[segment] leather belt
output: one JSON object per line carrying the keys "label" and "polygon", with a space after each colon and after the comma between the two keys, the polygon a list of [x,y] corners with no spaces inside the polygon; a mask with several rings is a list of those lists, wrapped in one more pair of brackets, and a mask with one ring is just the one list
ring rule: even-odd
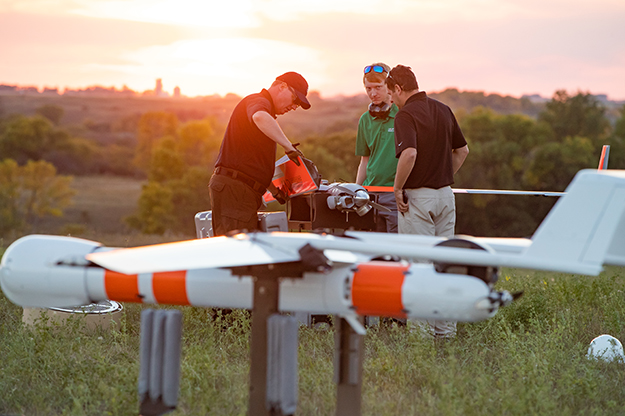
{"label": "leather belt", "polygon": [[264,194],[267,188],[261,184],[245,174],[236,170],[223,167],[218,167],[214,169],[214,174],[227,176],[239,181],[247,185],[257,192]]}

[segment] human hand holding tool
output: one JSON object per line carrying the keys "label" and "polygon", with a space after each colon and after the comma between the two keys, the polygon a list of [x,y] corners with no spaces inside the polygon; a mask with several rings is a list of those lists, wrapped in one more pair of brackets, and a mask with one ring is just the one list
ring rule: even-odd
{"label": "human hand holding tool", "polygon": [[296,148],[301,144],[299,143],[295,143],[291,145],[293,146],[293,150],[289,151],[286,152],[286,154],[289,158],[291,160],[298,166],[300,166],[300,162],[298,157],[304,157],[303,153],[299,150]]}
{"label": "human hand holding tool", "polygon": [[284,205],[289,198],[282,188],[275,188],[275,189],[272,193],[272,195],[277,202]]}

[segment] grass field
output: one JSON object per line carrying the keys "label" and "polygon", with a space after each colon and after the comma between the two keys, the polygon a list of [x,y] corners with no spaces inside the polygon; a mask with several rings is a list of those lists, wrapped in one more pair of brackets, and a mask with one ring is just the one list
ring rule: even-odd
{"label": "grass field", "polygon": [[[625,414],[625,364],[600,362],[585,358],[589,343],[596,336],[607,333],[625,341],[625,269],[611,268],[597,277],[590,277],[503,269],[498,287],[512,291],[525,290],[524,296],[489,321],[460,325],[457,340],[438,346],[403,328],[371,328],[366,336],[363,391],[363,415],[612,415]],[[37,327],[31,330],[21,324],[22,309],[0,296],[0,414],[19,415],[136,415],[138,411],[137,383],[141,305],[126,304],[120,324],[111,330],[89,333],[81,329],[80,319],[70,322],[61,328]],[[171,415],[245,415],[247,403],[248,348],[250,321],[246,311],[237,311],[227,318],[214,320],[208,309],[183,307],[183,342],[181,383],[178,409]],[[332,362],[334,344],[332,328],[323,330],[301,327],[299,335],[299,394],[298,415],[333,415],[335,399]]]}
{"label": "grass field", "polygon": [[[610,268],[598,277],[591,277],[503,269],[498,288],[512,291],[525,290],[523,297],[487,322],[459,325],[459,336],[451,343],[436,346],[405,328],[370,328],[366,338],[363,389],[363,415],[606,415],[625,415],[625,363],[603,363],[585,358],[591,339],[606,332],[625,342],[625,268]],[[140,304],[126,304],[119,324],[109,331],[86,332],[78,318],[59,328],[42,325],[34,328],[22,326],[22,310],[0,294],[0,415],[138,415],[137,381],[139,365]],[[171,415],[245,415],[247,406],[250,320],[246,311],[237,311],[227,318],[213,319],[209,309],[185,307],[183,311],[183,348],[179,407]],[[103,177],[80,177],[73,183],[78,191],[74,206],[66,211],[66,217],[41,223],[38,232],[70,234],[100,241],[110,246],[129,246],[179,240],[186,236],[144,236],[126,229],[122,219],[134,211],[143,182],[131,179]],[[334,415],[335,389],[333,382],[334,330],[301,328],[299,334],[299,394],[298,415]],[[0,255],[13,238],[4,236],[0,241]]]}
{"label": "grass field", "polygon": [[108,176],[75,176],[71,186],[77,191],[72,205],[65,210],[63,217],[49,218],[39,226],[50,231],[54,231],[54,227],[62,228],[72,224],[83,227],[87,232],[127,233],[129,230],[123,219],[133,213],[136,209],[138,199],[145,181],[131,178]]}

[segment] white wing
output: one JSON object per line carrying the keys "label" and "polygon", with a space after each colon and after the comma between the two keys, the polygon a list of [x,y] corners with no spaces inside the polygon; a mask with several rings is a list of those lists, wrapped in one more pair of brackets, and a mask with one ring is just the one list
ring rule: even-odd
{"label": "white wing", "polygon": [[[299,261],[300,257],[298,250],[310,241],[327,238],[335,239],[338,237],[303,233],[253,233],[251,234],[240,234],[230,237],[217,237],[133,248],[119,249],[93,253],[86,256],[88,260],[106,269],[126,274],[217,268],[281,263]],[[363,259],[350,251],[336,251],[329,249],[323,253],[331,261],[336,264],[350,264]]]}
{"label": "white wing", "polygon": [[126,274],[133,274],[153,272],[188,270],[206,268],[231,267],[296,261],[300,259],[296,249],[287,246],[277,247],[272,247],[256,243],[249,235],[240,234],[233,237],[218,237],[149,246],[113,250],[105,252],[100,252],[87,255],[87,259],[104,268]]}
{"label": "white wing", "polygon": [[625,171],[607,171],[585,170],[577,174],[564,195],[556,204],[531,239],[475,238],[476,242],[492,249],[487,251],[437,246],[444,239],[440,237],[354,232],[347,232],[344,237],[306,233],[266,233],[242,234],[232,237],[221,237],[137,248],[115,250],[87,255],[88,260],[108,269],[129,274],[147,272],[184,270],[278,263],[300,260],[298,250],[308,243],[321,251],[333,262],[352,263],[384,255],[393,255],[408,259],[474,265],[514,267],[595,275],[601,271],[603,264],[625,265]]}
{"label": "white wing", "polygon": [[566,193],[562,192],[540,191],[531,191],[509,190],[500,190],[478,189],[474,189],[452,188],[453,193],[462,194],[501,195],[520,195],[535,196],[558,197],[562,196]]}

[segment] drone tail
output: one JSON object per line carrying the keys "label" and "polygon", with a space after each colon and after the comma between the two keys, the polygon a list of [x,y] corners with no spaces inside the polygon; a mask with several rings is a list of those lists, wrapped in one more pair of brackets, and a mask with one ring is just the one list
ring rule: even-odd
{"label": "drone tail", "polygon": [[607,170],[608,168],[608,164],[610,148],[610,145],[603,145],[598,167],[598,170]]}
{"label": "drone tail", "polygon": [[571,266],[584,274],[598,274],[602,269],[603,264],[608,264],[625,266],[625,170],[592,170],[588,169],[579,172],[566,190],[566,194],[559,200],[532,237],[532,244],[523,255],[535,260],[561,264]]}

